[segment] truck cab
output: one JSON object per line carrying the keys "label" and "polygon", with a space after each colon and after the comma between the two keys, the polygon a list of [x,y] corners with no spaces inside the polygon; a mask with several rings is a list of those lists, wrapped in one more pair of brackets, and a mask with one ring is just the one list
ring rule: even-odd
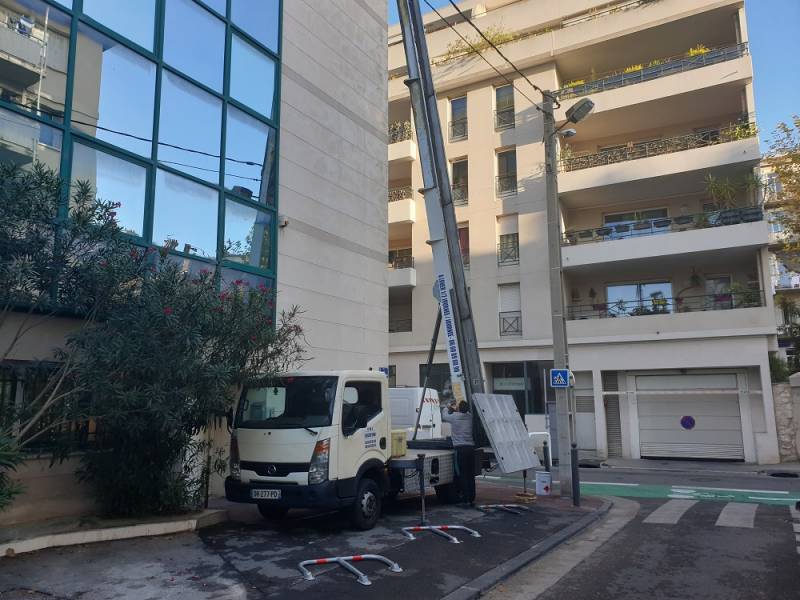
{"label": "truck cab", "polygon": [[232,501],[256,504],[264,517],[280,517],[291,508],[349,509],[352,523],[359,529],[370,529],[380,516],[381,497],[391,492],[387,470],[391,444],[391,420],[387,380],[383,373],[372,371],[305,371],[284,374],[243,389],[232,424],[230,462],[230,473],[225,482],[226,497]]}

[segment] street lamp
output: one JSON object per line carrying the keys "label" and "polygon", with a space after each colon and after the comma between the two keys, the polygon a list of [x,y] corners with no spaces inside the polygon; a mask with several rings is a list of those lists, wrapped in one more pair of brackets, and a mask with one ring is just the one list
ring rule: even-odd
{"label": "street lamp", "polygon": [[[569,123],[577,123],[586,118],[594,108],[594,102],[584,97],[565,112],[566,121],[556,129],[552,93],[544,91],[542,107],[544,119],[544,139],[546,158],[546,186],[550,284],[554,369],[569,369],[569,363],[563,283],[561,246],[561,233],[558,196],[556,147],[555,139],[558,132],[567,139],[578,134],[573,128],[561,130]],[[575,441],[575,412],[573,388],[555,388],[560,489],[562,496],[571,495],[574,505],[580,505],[580,495],[577,445]]]}

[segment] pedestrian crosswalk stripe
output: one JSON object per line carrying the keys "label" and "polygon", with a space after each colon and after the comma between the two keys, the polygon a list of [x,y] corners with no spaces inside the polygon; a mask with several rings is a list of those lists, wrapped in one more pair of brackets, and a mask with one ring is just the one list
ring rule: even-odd
{"label": "pedestrian crosswalk stripe", "polygon": [[793,526],[794,532],[796,533],[800,533],[800,523],[794,523]]}
{"label": "pedestrian crosswalk stripe", "polygon": [[676,524],[683,515],[687,511],[693,506],[697,504],[697,500],[671,499],[652,512],[648,517],[644,519],[644,523],[659,524]]}
{"label": "pedestrian crosswalk stripe", "polygon": [[751,503],[728,502],[723,508],[716,522],[716,526],[727,527],[754,528],[755,515],[759,505]]}
{"label": "pedestrian crosswalk stripe", "polygon": [[797,509],[792,506],[789,507],[789,508],[792,518],[796,520],[800,521],[800,513]]}

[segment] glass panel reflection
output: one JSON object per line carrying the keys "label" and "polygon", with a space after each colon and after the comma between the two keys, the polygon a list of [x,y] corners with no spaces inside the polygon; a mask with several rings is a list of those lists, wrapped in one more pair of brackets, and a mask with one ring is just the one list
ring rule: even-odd
{"label": "glass panel reflection", "polygon": [[274,287],[272,279],[267,277],[257,275],[228,268],[223,268],[221,273],[222,287],[224,288],[235,285],[248,287],[256,289],[260,288],[265,291],[270,290]]}
{"label": "glass panel reflection", "polygon": [[29,0],[23,4],[9,0],[0,0],[0,99],[28,109],[39,114],[48,115],[60,122],[64,109],[68,55],[70,17],[63,12],[47,5],[38,0]]}
{"label": "glass panel reflection", "polygon": [[0,162],[6,163],[10,162],[27,168],[37,162],[43,163],[55,172],[59,172],[62,137],[61,131],[10,111],[0,109]]}
{"label": "glass panel reflection", "polygon": [[230,93],[232,97],[268,117],[272,118],[274,92],[275,64],[267,55],[234,34],[232,40],[231,55]]}
{"label": "glass panel reflection", "polygon": [[231,20],[239,27],[271,50],[277,51],[278,39],[279,0],[232,0],[231,7]]}
{"label": "glass panel reflection", "polygon": [[166,4],[164,41],[164,60],[174,67],[200,82],[220,92],[222,92],[225,49],[225,27],[222,21],[191,0],[168,0]]}
{"label": "glass panel reflection", "polygon": [[271,243],[270,235],[272,218],[270,214],[241,204],[227,199],[225,215],[224,259],[257,268],[266,269],[270,267]]}
{"label": "glass panel reflection", "polygon": [[132,235],[141,236],[143,232],[144,211],[146,187],[146,168],[79,143],[75,143],[73,147],[72,181],[87,181],[95,191],[97,197],[105,201],[118,203],[119,205],[115,210],[118,222],[123,231]]}
{"label": "glass panel reflection", "polygon": [[162,82],[162,91],[160,111],[158,156],[160,161],[177,169],[214,183],[219,182],[221,121],[221,101],[174,74],[164,71]]}
{"label": "glass panel reflection", "polygon": [[226,160],[225,187],[230,190],[246,198],[266,204],[274,205],[275,171],[275,133],[272,128],[236,108],[229,106],[226,136]]}
{"label": "glass panel reflection", "polygon": [[214,190],[179,176],[161,170],[157,172],[153,230],[153,242],[159,245],[171,243],[177,251],[208,257],[216,257],[217,235],[218,193]]}
{"label": "glass panel reflection", "polygon": [[132,41],[149,50],[153,50],[155,6],[155,0],[83,0],[83,12],[100,23],[119,33]]}
{"label": "glass panel reflection", "polygon": [[210,7],[215,10],[223,16],[227,15],[226,14],[226,8],[227,0],[201,0],[204,4]]}
{"label": "glass panel reflection", "polygon": [[73,125],[78,129],[93,136],[146,157],[151,157],[152,141],[154,104],[156,67],[154,63],[85,25],[79,27],[73,101]]}

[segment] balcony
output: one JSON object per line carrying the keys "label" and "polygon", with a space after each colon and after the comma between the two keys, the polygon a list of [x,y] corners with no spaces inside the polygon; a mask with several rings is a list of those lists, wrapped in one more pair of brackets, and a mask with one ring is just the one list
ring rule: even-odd
{"label": "balcony", "polygon": [[496,110],[494,111],[494,126],[496,131],[499,131],[516,127],[515,126],[515,112],[513,107]]}
{"label": "balcony", "polygon": [[743,43],[736,45],[700,51],[693,56],[681,55],[651,61],[647,66],[639,65],[620,71],[616,71],[603,74],[587,82],[588,77],[577,80],[572,85],[563,87],[555,93],[560,100],[569,99],[633,85],[692,70],[740,58],[749,53],[748,44]]}
{"label": "balcony", "polygon": [[389,333],[412,332],[412,319],[408,319],[390,319],[388,329]]}
{"label": "balcony", "polygon": [[12,84],[24,89],[39,81],[42,47],[40,42],[32,37],[25,27],[21,27],[18,21],[15,27],[13,21],[9,20],[6,27],[0,26],[0,79],[7,84]]}
{"label": "balcony", "polygon": [[416,205],[413,194],[413,189],[409,186],[407,187],[393,188],[388,191],[388,220],[389,224],[407,224],[414,223],[416,219]]}
{"label": "balcony", "polygon": [[519,244],[518,243],[509,244],[499,243],[497,246],[497,258],[498,266],[504,266],[519,265]]}
{"label": "balcony", "polygon": [[521,311],[506,311],[499,313],[499,334],[501,337],[514,336],[521,336],[522,332]]}
{"label": "balcony", "polygon": [[496,177],[496,195],[499,197],[513,195],[517,194],[517,173],[510,173],[512,174],[501,175]]}
{"label": "balcony", "polygon": [[465,182],[457,182],[452,184],[451,189],[451,195],[454,206],[464,206],[468,205],[468,184]]}
{"label": "balcony", "polygon": [[388,138],[389,143],[388,150],[388,158],[389,162],[398,161],[412,161],[416,159],[417,150],[416,145],[413,139],[413,128],[410,121],[397,121],[390,124],[388,130]]}
{"label": "balcony", "polygon": [[468,135],[468,120],[465,118],[452,121],[449,122],[449,141],[451,142],[463,140],[467,139]]}
{"label": "balcony", "polygon": [[409,256],[404,256],[400,257],[395,257],[388,262],[388,286],[392,288],[416,287],[416,271],[414,267],[414,258]]}

